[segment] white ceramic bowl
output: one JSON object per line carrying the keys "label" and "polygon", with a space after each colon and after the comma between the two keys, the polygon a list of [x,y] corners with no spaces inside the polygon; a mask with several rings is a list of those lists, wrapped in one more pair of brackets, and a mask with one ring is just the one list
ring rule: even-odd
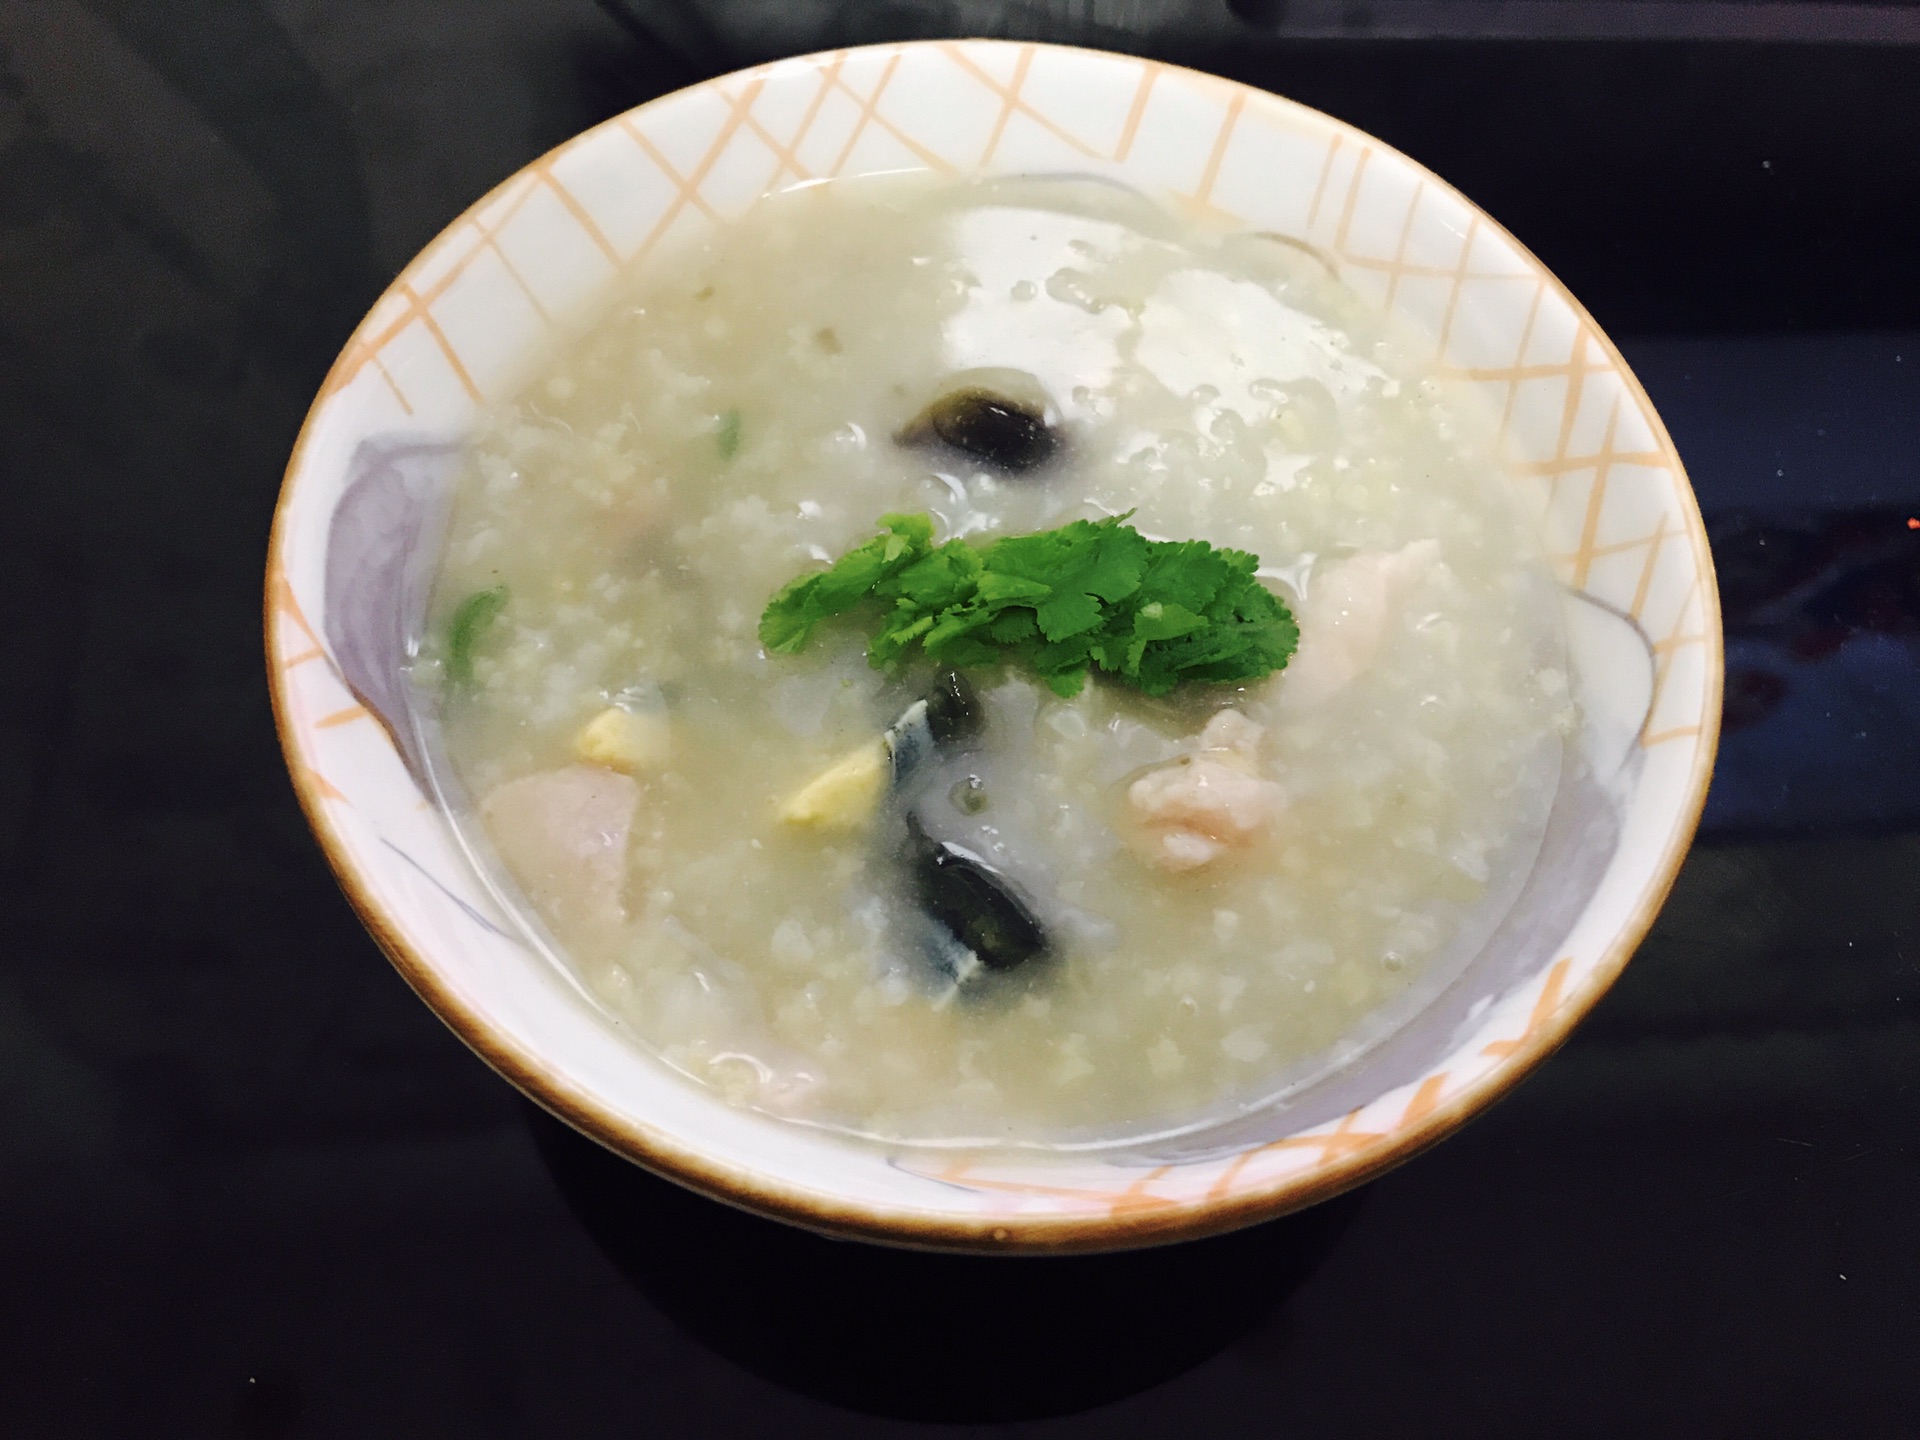
{"label": "white ceramic bowl", "polygon": [[[599,126],[544,156],[475,204],[411,263],[361,324],[315,400],[288,467],[269,550],[266,617],[272,691],[287,760],[310,820],[358,913],[411,985],[488,1063],[557,1115],[638,1162],[714,1196],[825,1231],[929,1247],[1060,1251],[1128,1247],[1217,1231],[1310,1204],[1417,1153],[1508,1090],[1556,1047],[1620,971],[1667,893],[1701,811],[1717,736],[1723,658],[1716,595],[1703,528],[1679,458],[1643,390],[1577,300],[1507,233],[1442,181],[1380,142],[1312,110],[1229,82],[1147,61],[1073,49],[972,41],[890,45],[783,61],[673,94]],[[1485,391],[1502,424],[1515,483],[1537,511],[1566,592],[1574,676],[1585,719],[1540,858],[1513,911],[1483,952],[1432,1006],[1352,1066],[1273,1108],[1157,1146],[1085,1155],[891,1153],[733,1108],[641,1052],[500,913],[417,777],[397,672],[423,600],[418,503],[444,477],[443,457],[547,333],[578,320],[657,247],[725,221],[769,191],[807,180],[909,168],[961,175],[1072,171],[1116,177],[1188,211],[1303,240],[1431,341],[1444,368]]]}

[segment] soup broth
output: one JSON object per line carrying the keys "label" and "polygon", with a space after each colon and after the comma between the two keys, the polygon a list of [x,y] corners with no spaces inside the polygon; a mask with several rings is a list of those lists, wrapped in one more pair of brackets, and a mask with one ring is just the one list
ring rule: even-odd
{"label": "soup broth", "polygon": [[[1532,862],[1571,723],[1557,593],[1483,421],[1315,253],[1275,237],[1212,231],[1107,183],[1077,179],[944,182],[891,176],[774,196],[683,254],[650,263],[594,328],[555,351],[523,394],[489,414],[463,465],[415,678],[456,814],[516,904],[614,1019],[659,1058],[742,1104],[894,1141],[1094,1143],[1187,1125],[1311,1080],[1385,1034],[1459,969]],[[874,670],[858,620],[828,621],[798,654],[769,652],[757,626],[776,591],[870,538],[890,513],[930,515],[937,540],[1015,535],[1121,514],[1145,536],[1247,550],[1300,623],[1300,649],[1283,671],[1246,684],[1187,684],[1154,698],[1099,675],[1067,697],[1014,663],[965,670],[967,733],[900,755],[908,708],[956,682],[928,664]],[[926,889],[974,877],[1012,896],[1038,947],[1004,967]],[[1015,420],[1008,454],[928,421],[929,406],[954,395],[1000,396]]]}

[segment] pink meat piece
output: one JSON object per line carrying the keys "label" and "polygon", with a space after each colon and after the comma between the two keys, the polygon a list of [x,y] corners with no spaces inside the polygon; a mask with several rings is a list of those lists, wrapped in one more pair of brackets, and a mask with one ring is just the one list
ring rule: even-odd
{"label": "pink meat piece", "polygon": [[1203,866],[1231,849],[1248,845],[1285,808],[1282,787],[1259,774],[1257,748],[1263,728],[1238,712],[1227,709],[1214,717],[1197,738],[1197,752],[1149,772],[1128,787],[1128,802],[1141,830],[1138,847],[1148,861],[1174,872]]}
{"label": "pink meat piece", "polygon": [[623,900],[627,844],[640,787],[632,777],[596,766],[576,765],[532,774],[498,785],[481,803],[482,815],[503,860],[538,908],[564,937],[595,935],[617,929],[627,918]]}
{"label": "pink meat piece", "polygon": [[1366,552],[1343,560],[1313,578],[1299,610],[1300,637],[1298,648],[1279,678],[1277,696],[1289,710],[1308,710],[1333,698],[1372,664],[1407,593],[1439,560],[1439,543],[1430,539],[1411,543],[1394,552]]}

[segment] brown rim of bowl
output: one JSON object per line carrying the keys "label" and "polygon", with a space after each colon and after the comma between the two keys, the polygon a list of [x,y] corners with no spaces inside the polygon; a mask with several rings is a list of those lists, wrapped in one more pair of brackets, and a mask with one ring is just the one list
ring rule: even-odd
{"label": "brown rim of bowl", "polygon": [[[265,622],[269,689],[277,732],[300,805],[345,895],[370,934],[420,999],[490,1067],[560,1120],[616,1153],[709,1198],[825,1234],[907,1248],[1008,1254],[1116,1251],[1208,1236],[1303,1209],[1371,1179],[1438,1143],[1508,1093],[1556,1050],[1622,971],[1669,894],[1699,822],[1713,769],[1720,725],[1724,659],[1719,602],[1704,525],[1683,463],[1658,412],[1619,350],[1557,276],[1492,217],[1439,176],[1372,135],[1293,100],[1186,67],[1078,47],[1007,41],[969,42],[1088,55],[1146,65],[1307,115],[1331,130],[1392,156],[1445,195],[1455,197],[1530,264],[1592,332],[1651,422],[1658,448],[1673,464],[1707,614],[1708,694],[1683,810],[1632,912],[1579,988],[1565,996],[1506,1056],[1433,1110],[1378,1141],[1308,1171],[1221,1197],[1108,1215],[1004,1217],[974,1221],[882,1212],[799,1187],[771,1184],[753,1172],[715,1162],[662,1131],[625,1120],[545,1068],[539,1057],[503,1039],[444,982],[429,959],[411,947],[363,886],[287,723],[283,658],[275,622],[275,578],[281,575],[288,498],[319,411],[333,392],[334,377],[365,335],[370,319],[364,316],[334,362],[298,432],[275,507],[268,552]],[[718,81],[762,74],[774,63],[819,65],[857,53],[899,54],[957,43],[949,39],[880,44],[785,58],[672,92],[587,129],[546,153],[548,159],[602,129]],[[396,281],[524,173],[525,165],[464,210],[411,260]]]}

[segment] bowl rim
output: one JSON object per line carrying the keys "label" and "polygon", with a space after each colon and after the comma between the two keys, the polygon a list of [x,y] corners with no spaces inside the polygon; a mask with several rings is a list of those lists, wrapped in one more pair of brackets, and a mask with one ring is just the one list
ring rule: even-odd
{"label": "bowl rim", "polygon": [[547,1069],[541,1057],[501,1035],[445,981],[428,955],[413,947],[373,897],[325,805],[326,794],[297,748],[284,691],[287,674],[276,615],[291,497],[321,411],[373,326],[373,317],[407,272],[534,168],[601,130],[714,85],[762,77],[776,68],[819,67],[857,55],[898,55],[956,44],[947,37],[872,44],[777,58],[667,92],[569,137],[491,187],[422,246],[363,316],[330,366],[301,424],[281,480],[268,540],[264,614],[268,687],[277,736],[299,804],[350,906],[409,987],[484,1063],[550,1114],[618,1155],[711,1199],[827,1235],[899,1247],[952,1252],[1066,1254],[1125,1250],[1207,1237],[1303,1209],[1377,1177],[1439,1143],[1513,1090],[1560,1047],[1622,972],[1669,895],[1699,825],[1717,754],[1724,680],[1724,643],[1717,585],[1698,502],[1678,450],[1649,396],[1615,344],[1563,282],[1496,219],[1423,164],[1367,132],[1301,102],[1232,79],[1142,56],[1043,42],[965,39],[967,45],[1123,60],[1293,111],[1382,153],[1463,206],[1519,256],[1587,328],[1652,427],[1656,448],[1670,456],[1700,583],[1706,650],[1705,696],[1697,749],[1677,819],[1635,903],[1591,970],[1486,1071],[1465,1081],[1458,1092],[1375,1144],[1233,1194],[1101,1214],[946,1217],[847,1201],[828,1190],[776,1183],[751,1170],[718,1161],[666,1131],[616,1114],[597,1098]]}

